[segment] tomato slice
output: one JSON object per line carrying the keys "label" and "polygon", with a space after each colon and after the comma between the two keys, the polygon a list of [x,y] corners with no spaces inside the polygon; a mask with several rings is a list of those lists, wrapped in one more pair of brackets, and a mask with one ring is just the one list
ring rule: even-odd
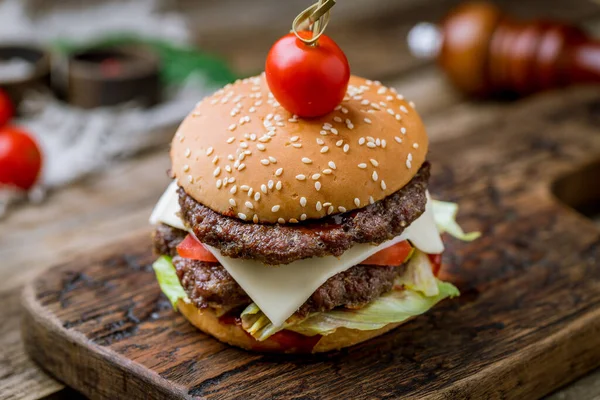
{"label": "tomato slice", "polygon": [[371,265],[392,266],[398,266],[405,262],[407,258],[411,255],[413,248],[407,240],[405,240],[382,250],[376,253],[365,260],[361,264]]}
{"label": "tomato slice", "polygon": [[434,276],[438,277],[441,268],[442,260],[442,254],[427,254],[428,257],[431,264],[432,271]]}
{"label": "tomato slice", "polygon": [[177,246],[177,251],[180,257],[196,260],[207,262],[219,262],[210,251],[192,235],[188,234],[184,240]]}

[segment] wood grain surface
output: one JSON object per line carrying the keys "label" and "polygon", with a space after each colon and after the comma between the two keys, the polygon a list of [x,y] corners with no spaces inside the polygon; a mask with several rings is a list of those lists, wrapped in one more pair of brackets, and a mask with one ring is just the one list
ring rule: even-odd
{"label": "wood grain surface", "polygon": [[[97,174],[52,194],[44,204],[21,206],[0,222],[0,292],[2,325],[0,333],[0,399],[74,398],[75,394],[40,370],[24,353],[18,330],[21,317],[19,298],[22,285],[43,270],[63,259],[86,259],[100,247],[137,235],[144,235],[147,230],[147,216],[168,181],[162,173],[168,166],[166,146],[113,166],[107,173]],[[433,142],[462,136],[475,131],[481,126],[503,125],[503,113],[520,105],[500,102],[470,102],[448,86],[440,73],[432,64],[411,58],[403,40],[411,25],[420,20],[435,20],[458,0],[346,0],[337,4],[334,23],[330,26],[332,36],[342,44],[356,73],[385,81],[416,101]],[[290,16],[308,4],[303,0],[288,0],[285,7],[273,7],[273,0],[254,0],[249,8],[246,0],[229,0],[225,2],[199,2],[195,0],[177,0],[178,6],[187,16],[200,46],[228,59],[240,74],[253,74],[261,69],[268,46],[288,27]],[[581,22],[593,32],[600,35],[600,7],[593,1],[534,0],[525,2],[518,0],[500,1],[503,8],[523,17],[546,15]],[[580,400],[600,397],[600,370],[553,395],[552,400]],[[139,182],[144,190],[131,190],[131,182]],[[48,8],[51,2],[44,0],[43,5]],[[71,1],[79,8],[82,2]]]}
{"label": "wood grain surface", "polygon": [[150,264],[153,260],[146,232],[96,253],[53,268],[28,285],[24,293],[24,339],[27,352],[48,371],[91,398],[342,398],[364,397],[379,398],[538,398],[600,365],[600,228],[556,199],[550,189],[556,179],[600,159],[600,93],[596,89],[567,91],[508,105],[482,123],[469,127],[463,136],[433,144],[431,154],[434,168],[431,190],[438,198],[460,201],[463,226],[483,231],[483,238],[467,245],[448,238],[445,273],[463,292],[459,299],[442,303],[431,312],[381,337],[338,353],[309,357],[288,357],[250,353],[226,346],[192,328],[183,318],[173,312],[157,286]]}

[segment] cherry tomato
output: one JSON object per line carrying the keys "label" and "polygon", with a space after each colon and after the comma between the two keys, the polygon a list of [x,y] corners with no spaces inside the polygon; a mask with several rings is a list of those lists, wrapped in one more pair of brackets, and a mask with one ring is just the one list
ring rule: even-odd
{"label": "cherry tomato", "polygon": [[0,89],[0,126],[4,126],[13,118],[14,114],[14,108],[10,99],[6,92]]}
{"label": "cherry tomato", "polygon": [[407,240],[405,240],[386,248],[376,253],[365,260],[361,264],[371,265],[394,266],[398,266],[404,263],[408,257],[412,254],[413,248]]}
{"label": "cherry tomato", "polygon": [[[268,54],[265,69],[267,82],[271,91],[279,103],[290,112],[299,116],[307,118],[322,116],[332,111],[344,99],[350,76],[350,69],[346,56],[333,40],[323,34],[314,46],[306,44],[291,33],[276,41]],[[313,37],[310,31],[303,31],[299,34],[307,38]]]}
{"label": "cherry tomato", "polygon": [[26,132],[19,128],[11,126],[0,127],[0,186],[4,184],[9,185],[13,185],[26,190],[30,189],[37,179],[41,168],[42,159],[40,151],[37,144],[31,136]]}
{"label": "cherry tomato", "polygon": [[192,235],[188,234],[184,240],[177,246],[177,251],[180,257],[196,260],[207,262],[219,262],[210,251]]}

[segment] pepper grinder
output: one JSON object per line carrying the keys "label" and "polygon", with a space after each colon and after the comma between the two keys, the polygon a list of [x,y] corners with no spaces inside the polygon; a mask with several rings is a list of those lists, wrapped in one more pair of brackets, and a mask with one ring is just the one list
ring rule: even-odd
{"label": "pepper grinder", "polygon": [[525,95],[544,90],[575,84],[600,83],[600,40],[591,37],[578,27],[557,21],[535,20],[521,21],[503,13],[495,5],[485,2],[464,3],[451,11],[438,26],[430,23],[419,23],[409,32],[408,43],[412,53],[420,58],[435,58],[453,83],[465,93],[482,97],[505,93]]}

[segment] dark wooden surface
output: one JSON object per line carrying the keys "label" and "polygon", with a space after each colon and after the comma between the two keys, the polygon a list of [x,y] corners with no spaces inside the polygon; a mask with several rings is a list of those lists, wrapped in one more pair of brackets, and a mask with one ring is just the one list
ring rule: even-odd
{"label": "dark wooden surface", "polygon": [[[463,124],[464,136],[432,144],[431,158],[434,164],[431,190],[435,197],[461,202],[461,222],[466,228],[482,230],[483,237],[470,245],[447,239],[446,277],[458,284],[463,296],[441,304],[431,312],[379,338],[338,353],[298,358],[255,354],[228,347],[193,329],[183,318],[173,312],[160,293],[150,266],[153,258],[146,232],[102,251],[50,269],[26,287],[23,300],[25,314],[23,334],[27,352],[48,372],[92,398],[129,399],[181,397],[216,398],[386,398],[537,398],[600,365],[600,229],[588,219],[557,200],[551,189],[554,181],[600,159],[600,91],[594,88],[565,91],[506,105],[477,124]],[[450,127],[454,123],[452,111],[442,117]],[[598,184],[593,178],[580,188]]]}

